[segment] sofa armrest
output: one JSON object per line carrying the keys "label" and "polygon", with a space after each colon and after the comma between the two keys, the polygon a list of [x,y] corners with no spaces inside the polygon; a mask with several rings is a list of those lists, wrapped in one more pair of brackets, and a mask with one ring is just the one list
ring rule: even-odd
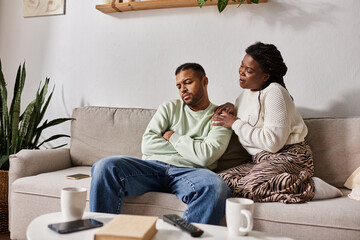
{"label": "sofa armrest", "polygon": [[9,157],[10,161],[9,178],[9,186],[17,179],[22,177],[31,176],[42,173],[60,170],[63,169],[68,168],[72,166],[70,155],[70,150],[66,148],[60,149],[54,149],[34,150],[24,149],[15,154],[14,154]]}

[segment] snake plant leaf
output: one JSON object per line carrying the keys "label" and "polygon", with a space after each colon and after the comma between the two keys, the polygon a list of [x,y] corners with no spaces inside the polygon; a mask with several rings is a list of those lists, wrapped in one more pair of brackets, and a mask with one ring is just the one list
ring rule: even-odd
{"label": "snake plant leaf", "polygon": [[9,114],[11,118],[12,115],[14,106],[16,97],[17,96],[16,92],[17,93],[19,88],[21,76],[21,66],[20,64],[17,71],[16,80],[14,86],[14,91],[13,98],[11,102],[10,110]]}
{"label": "snake plant leaf", "polygon": [[[52,91],[46,102],[45,106],[43,107],[42,106],[45,100],[48,89],[49,80],[51,80],[48,78],[47,77],[43,86],[40,91],[39,93],[39,90],[37,95],[38,97],[38,106],[37,104],[38,109],[38,113],[37,118],[36,120],[38,124],[42,121],[43,117],[48,106],[50,100],[51,100],[54,89],[54,87]],[[43,108],[43,110],[41,109]]]}
{"label": "snake plant leaf", "polygon": [[203,6],[207,1],[208,0],[197,0],[199,7],[202,8]]}
{"label": "snake plant leaf", "polygon": [[43,104],[48,90],[48,86],[50,79],[48,78],[46,78],[45,82],[39,93],[40,106],[41,105]]}
{"label": "snake plant leaf", "polygon": [[45,122],[41,127],[37,128],[37,131],[41,131],[49,127],[57,125],[67,121],[72,120],[72,118],[58,118],[56,119],[55,119],[49,122]]}
{"label": "snake plant leaf", "polygon": [[[20,112],[21,95],[24,87],[26,75],[25,64],[25,62],[20,72],[21,73],[17,75],[16,82],[17,89],[14,89],[14,96],[16,93],[16,97],[13,100],[11,106],[12,106],[10,110],[10,116],[12,116],[11,121],[11,147],[10,154],[15,153],[17,139],[18,135]],[[21,65],[18,67],[21,68]]]}
{"label": "snake plant leaf", "polygon": [[[47,77],[44,84],[42,88],[39,87],[36,96],[35,102],[33,115],[31,119],[31,126],[32,124],[31,131],[31,143],[30,147],[35,149],[37,145],[41,134],[41,131],[36,131],[37,127],[35,126],[38,126],[42,120],[41,113],[41,108],[45,98],[47,92],[49,80]],[[45,122],[47,123],[47,119]]]}
{"label": "snake plant leaf", "polygon": [[33,140],[34,138],[34,133],[37,125],[36,121],[37,115],[36,103],[36,99],[35,99],[31,102],[34,102],[33,106],[33,110],[30,115],[30,120],[28,126],[27,132],[26,134],[25,141],[23,144],[24,148],[28,148],[29,149],[34,148]]}
{"label": "snake plant leaf", "polygon": [[56,134],[58,135],[54,135],[50,137],[42,142],[37,146],[36,145],[36,149],[39,149],[41,145],[42,145],[47,142],[55,140],[59,138],[66,137],[70,138],[70,136],[65,134]]}
{"label": "snake plant leaf", "polygon": [[33,147],[36,148],[37,146],[41,146],[43,144],[37,145],[38,143],[43,130],[49,127],[51,127],[62,123],[73,119],[71,118],[57,118],[59,119],[55,119],[49,122],[46,120],[41,127],[37,128],[36,130],[36,134],[35,138],[33,142]]}
{"label": "snake plant leaf", "polygon": [[10,150],[10,141],[8,137],[9,133],[9,124],[10,126],[9,120],[7,102],[7,94],[6,83],[3,75],[1,61],[0,62],[0,83],[1,103],[1,108],[0,115],[1,113],[0,119],[1,129],[0,129],[2,133],[1,136],[2,136],[1,141],[1,154],[5,154],[8,155]]}
{"label": "snake plant leaf", "polygon": [[4,168],[3,165],[8,165],[9,156],[7,155],[2,155],[0,159],[0,169]]}
{"label": "snake plant leaf", "polygon": [[21,123],[19,130],[19,140],[17,144],[16,151],[16,152],[23,148],[26,148],[27,145],[23,146],[23,143],[26,143],[26,134],[28,131],[29,123],[30,125],[31,116],[34,110],[35,100],[33,100],[27,107],[24,112],[22,116]]}
{"label": "snake plant leaf", "polygon": [[42,120],[47,109],[51,99],[52,99],[53,94],[55,87],[56,86],[54,86],[49,96],[48,97],[48,98],[45,103],[45,104],[42,109],[40,113],[39,119]]}
{"label": "snake plant leaf", "polygon": [[[38,130],[34,128],[33,131],[33,138],[31,147],[33,148],[37,148],[36,147],[38,144],[40,137],[42,133],[42,130],[38,131]],[[46,124],[47,124],[48,121],[47,120],[43,123]]]}
{"label": "snake plant leaf", "polygon": [[217,7],[218,5],[218,10],[220,13],[225,9],[227,5],[229,0],[218,0]]}
{"label": "snake plant leaf", "polygon": [[64,144],[50,148],[53,149],[57,149],[63,147],[67,145],[67,143]]}
{"label": "snake plant leaf", "polygon": [[[61,118],[50,121],[46,120],[42,120],[48,107],[53,94],[54,88],[52,90],[49,96],[47,97],[48,86],[50,79],[46,78],[44,85],[40,84],[34,100],[30,102],[23,113],[21,115],[20,106],[22,92],[24,88],[26,75],[26,70],[25,63],[19,66],[16,77],[14,87],[14,93],[9,110],[7,104],[7,93],[6,84],[2,70],[1,59],[0,61],[0,143],[0,169],[7,170],[9,169],[9,155],[17,152],[22,149],[31,149],[38,148],[45,143],[63,137],[70,137],[69,135],[59,134],[53,136],[38,144],[41,133],[45,129],[72,119],[70,118]],[[65,144],[56,147],[66,146]],[[41,126],[39,125],[43,122]]]}

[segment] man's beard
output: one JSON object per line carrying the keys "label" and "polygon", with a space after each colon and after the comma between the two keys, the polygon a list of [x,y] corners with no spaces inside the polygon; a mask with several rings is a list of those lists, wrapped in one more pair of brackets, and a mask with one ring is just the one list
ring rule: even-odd
{"label": "man's beard", "polygon": [[200,102],[204,95],[204,92],[202,91],[198,93],[199,94],[194,95],[190,93],[186,93],[190,96],[190,101],[187,102],[187,101],[182,98],[183,102],[190,107],[194,106]]}

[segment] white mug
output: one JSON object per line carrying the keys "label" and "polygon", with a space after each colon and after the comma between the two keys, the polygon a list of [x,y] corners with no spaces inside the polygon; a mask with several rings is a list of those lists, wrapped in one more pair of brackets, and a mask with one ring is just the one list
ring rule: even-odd
{"label": "white mug", "polygon": [[61,210],[63,217],[64,221],[69,221],[78,220],[82,218],[84,213],[86,202],[87,191],[86,188],[72,187],[68,187],[70,188],[63,188],[61,191]]}
{"label": "white mug", "polygon": [[240,236],[244,236],[248,234],[252,230],[253,226],[253,214],[254,204],[253,200],[244,198],[230,198],[226,200],[226,222],[229,234],[234,235]]}

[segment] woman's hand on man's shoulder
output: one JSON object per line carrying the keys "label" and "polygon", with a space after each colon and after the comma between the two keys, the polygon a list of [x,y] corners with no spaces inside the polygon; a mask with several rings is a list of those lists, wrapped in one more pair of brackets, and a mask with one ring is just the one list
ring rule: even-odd
{"label": "woman's hand on man's shoulder", "polygon": [[234,104],[228,102],[224,104],[219,106],[214,110],[214,114],[219,114],[219,115],[223,113],[224,112],[231,114],[235,116],[236,114],[235,112],[235,108]]}

